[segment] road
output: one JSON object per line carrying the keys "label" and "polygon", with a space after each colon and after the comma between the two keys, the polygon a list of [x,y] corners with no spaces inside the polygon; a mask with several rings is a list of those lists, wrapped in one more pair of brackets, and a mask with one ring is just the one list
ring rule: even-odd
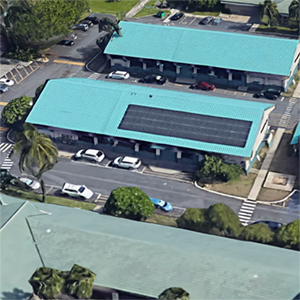
{"label": "road", "polygon": [[[196,208],[207,208],[211,205],[217,203],[223,203],[231,207],[237,215],[242,203],[241,201],[230,197],[226,197],[198,189],[191,183],[181,182],[169,179],[164,179],[133,171],[117,169],[80,162],[76,162],[66,159],[60,159],[58,164],[54,168],[43,175],[44,182],[48,187],[52,186],[59,189],[65,182],[76,184],[85,185],[96,193],[108,196],[111,191],[119,187],[129,187],[134,186],[140,188],[148,195],[154,198],[159,198],[165,200],[178,207],[185,208],[189,207]],[[266,220],[272,220],[285,223],[291,222],[299,218],[299,213],[293,212],[285,208],[261,205],[257,206],[251,221]],[[21,176],[15,164],[10,171],[15,176]]]}

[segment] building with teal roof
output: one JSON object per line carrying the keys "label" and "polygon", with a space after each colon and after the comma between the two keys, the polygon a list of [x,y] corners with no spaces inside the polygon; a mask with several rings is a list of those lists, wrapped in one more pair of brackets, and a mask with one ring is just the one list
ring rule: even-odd
{"label": "building with teal roof", "polygon": [[300,47],[299,40],[295,39],[278,38],[232,32],[216,31],[173,26],[167,26],[121,21],[119,25],[121,29],[122,37],[115,32],[106,47],[104,53],[108,56],[112,70],[125,70],[129,72],[135,72],[149,74],[155,73],[166,76],[171,80],[179,82],[187,78],[195,82],[204,81],[214,84],[218,87],[242,88],[246,90],[256,90],[264,88],[279,88],[285,91],[293,79],[295,73],[299,66],[300,56]]}
{"label": "building with teal roof", "polygon": [[132,294],[155,298],[168,287],[181,287],[188,291],[191,300],[237,299],[241,300],[258,299],[293,299],[299,292],[299,253],[295,251],[251,242],[242,241],[175,228],[98,214],[94,212],[44,203],[25,201],[21,204],[14,198],[1,194],[0,216],[6,215],[6,222],[1,225],[0,233],[1,243],[1,266],[0,289],[1,299],[27,299],[32,290],[28,280],[38,267],[44,266],[65,271],[70,270],[75,263],[88,268],[96,274],[94,285]]}
{"label": "building with teal roof", "polygon": [[82,140],[89,141],[103,150],[107,147],[112,147],[115,152],[126,147],[127,154],[143,157],[146,153],[156,160],[166,160],[194,165],[203,158],[204,153],[217,153],[222,154],[225,160],[241,163],[247,171],[255,158],[260,145],[265,141],[268,130],[268,116],[275,107],[270,104],[251,101],[246,101],[175,91],[121,83],[78,78],[66,78],[62,79],[52,79],[47,82],[27,118],[26,122],[33,124],[41,131],[54,138],[56,142],[63,142],[66,137],[74,142]]}
{"label": "building with teal roof", "polygon": [[295,129],[292,139],[290,143],[290,145],[295,145],[295,144],[299,143],[300,131],[300,122],[299,122]]}

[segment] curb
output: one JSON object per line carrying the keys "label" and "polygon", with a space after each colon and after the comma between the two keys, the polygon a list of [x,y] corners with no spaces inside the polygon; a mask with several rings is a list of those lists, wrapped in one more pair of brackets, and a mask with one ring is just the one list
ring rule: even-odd
{"label": "curb", "polygon": [[284,202],[289,198],[296,192],[299,190],[295,189],[289,194],[289,195],[284,198],[283,199],[270,202],[262,201],[256,201],[257,203],[262,204],[269,205],[273,204],[280,203]]}
{"label": "curb", "polygon": [[12,130],[13,129],[11,129],[7,132],[6,137],[10,143],[14,144],[17,142],[12,141],[9,137],[9,135]]}
{"label": "curb", "polygon": [[226,194],[214,191],[204,188],[200,187],[195,180],[194,184],[196,188],[197,187],[199,189],[209,192],[220,195],[226,197],[234,198],[240,200],[244,201],[248,199],[247,198],[231,195]]}

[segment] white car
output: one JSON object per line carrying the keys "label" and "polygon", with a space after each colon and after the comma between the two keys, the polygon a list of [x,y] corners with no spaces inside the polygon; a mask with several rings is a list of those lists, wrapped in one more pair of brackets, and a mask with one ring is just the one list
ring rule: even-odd
{"label": "white car", "polygon": [[125,156],[126,157],[119,157],[114,160],[113,165],[114,166],[115,166],[128,169],[135,169],[139,168],[141,164],[141,160],[137,158]]}
{"label": "white car", "polygon": [[6,78],[1,78],[0,80],[0,84],[5,84],[7,86],[13,86],[15,84],[14,81]]}
{"label": "white car", "polygon": [[94,193],[84,185],[75,185],[68,183],[64,183],[61,192],[62,195],[66,194],[72,197],[77,197],[85,199],[90,199],[93,195]]}
{"label": "white car", "polygon": [[24,177],[19,177],[19,180],[27,185],[33,189],[39,189],[40,187],[40,183],[37,181],[32,180]]}
{"label": "white car", "polygon": [[104,161],[103,160],[105,157],[104,153],[100,150],[92,149],[83,149],[79,151],[75,154],[75,159],[82,158],[87,159],[98,162]]}
{"label": "white car", "polygon": [[127,72],[123,71],[114,71],[107,75],[107,78],[118,79],[128,79],[130,76],[131,75]]}

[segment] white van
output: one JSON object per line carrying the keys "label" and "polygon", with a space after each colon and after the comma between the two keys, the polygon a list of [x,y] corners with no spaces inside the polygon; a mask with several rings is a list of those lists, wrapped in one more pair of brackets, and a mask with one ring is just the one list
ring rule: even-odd
{"label": "white van", "polygon": [[107,78],[120,79],[128,79],[130,76],[131,75],[127,72],[123,71],[114,71],[107,75]]}

